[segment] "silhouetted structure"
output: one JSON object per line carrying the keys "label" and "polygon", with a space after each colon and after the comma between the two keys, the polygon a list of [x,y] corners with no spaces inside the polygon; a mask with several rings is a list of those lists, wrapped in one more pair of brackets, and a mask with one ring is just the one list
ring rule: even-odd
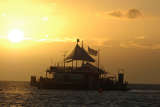
{"label": "silhouetted structure", "polygon": [[[51,67],[47,70],[46,71],[46,77],[40,77],[39,81],[38,79],[37,81],[35,76],[31,76],[31,85],[36,86],[39,88],[52,89],[73,89],[80,90],[78,89],[87,90],[96,90],[100,89],[109,90],[128,90],[127,86],[127,82],[124,82],[124,75],[121,71],[121,73],[118,73],[118,78],[117,80],[116,76],[110,76],[107,74],[109,73],[104,70],[99,68],[99,63],[97,68],[94,64],[90,64],[95,62],[95,61],[87,52],[83,47],[83,42],[81,48],[78,43],[79,41],[78,39],[75,47],[71,53],[65,58],[64,59],[64,66],[49,66]],[[93,52],[95,54],[99,52],[94,52],[96,50],[92,50],[89,52]],[[71,66],[67,66],[65,65],[69,63],[71,63]],[[49,79],[48,75],[52,75],[51,76]],[[76,63],[74,67],[74,62]]]}

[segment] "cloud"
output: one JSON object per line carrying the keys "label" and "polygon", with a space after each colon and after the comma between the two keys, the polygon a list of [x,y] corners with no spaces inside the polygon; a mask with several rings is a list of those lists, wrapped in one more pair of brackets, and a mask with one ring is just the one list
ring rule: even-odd
{"label": "cloud", "polygon": [[108,12],[107,13],[106,11],[107,15],[117,18],[122,18],[135,19],[142,16],[142,12],[140,10],[136,9],[132,8],[134,9],[130,9],[126,11],[122,10],[115,10]]}
{"label": "cloud", "polygon": [[135,48],[146,49],[159,50],[160,48],[160,42],[152,42],[152,40],[148,40],[151,38],[145,38],[144,36],[141,36],[137,37],[134,39],[126,41],[120,43],[120,47],[125,48]]}
{"label": "cloud", "polygon": [[146,38],[143,36],[139,36],[135,38],[138,40],[144,40]]}
{"label": "cloud", "polygon": [[37,39],[34,41],[41,42],[75,42],[76,40],[76,38],[72,38],[64,37],[58,38],[60,37],[57,37],[53,38],[45,38]]}
{"label": "cloud", "polygon": [[148,49],[152,49],[152,45],[139,43],[135,41],[129,41],[125,43],[120,43],[120,47],[125,48],[135,48]]}
{"label": "cloud", "polygon": [[148,50],[159,50],[160,52],[160,42],[158,37],[149,36],[145,35],[146,36],[141,35],[139,36],[133,36],[129,38],[123,39],[118,40],[120,39],[110,39],[102,42],[104,43],[100,46],[104,47],[108,47],[109,49],[109,47],[118,48],[135,49],[140,49],[145,50],[143,49]]}
{"label": "cloud", "polygon": [[123,17],[123,13],[119,10],[115,11],[113,11],[108,13],[108,15],[115,17],[120,17],[118,18]]}
{"label": "cloud", "polygon": [[142,14],[140,10],[136,9],[129,9],[126,15],[127,15],[128,18],[133,19],[137,18],[141,16],[142,16]]}

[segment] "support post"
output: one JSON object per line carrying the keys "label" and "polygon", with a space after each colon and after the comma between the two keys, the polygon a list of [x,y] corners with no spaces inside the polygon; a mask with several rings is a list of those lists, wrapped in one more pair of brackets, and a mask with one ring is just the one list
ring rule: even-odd
{"label": "support post", "polygon": [[65,71],[65,53],[64,55],[64,73]]}
{"label": "support post", "polygon": [[[82,60],[82,65],[84,65],[84,60]],[[83,39],[82,41],[82,50],[83,48]]]}
{"label": "support post", "polygon": [[73,58],[72,60],[72,71],[73,69]]}
{"label": "support post", "polygon": [[47,77],[47,70],[46,72],[46,79]]}
{"label": "support post", "polygon": [[98,48],[98,73],[99,71],[100,60],[99,62],[100,59],[100,50]]}
{"label": "support post", "polygon": [[77,68],[77,59],[76,61],[76,70]]}

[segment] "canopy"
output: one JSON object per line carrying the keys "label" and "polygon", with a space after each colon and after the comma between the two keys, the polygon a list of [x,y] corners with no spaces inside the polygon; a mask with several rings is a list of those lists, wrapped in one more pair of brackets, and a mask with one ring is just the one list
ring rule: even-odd
{"label": "canopy", "polygon": [[84,64],[82,67],[88,67],[90,70],[95,71],[99,71],[99,73],[106,74],[108,73],[104,71],[106,70],[104,70],[93,65],[89,63]]}
{"label": "canopy", "polygon": [[87,52],[77,44],[73,51],[65,58],[66,63],[67,62],[69,62],[73,60],[82,60],[91,62],[95,62],[95,60],[90,56],[89,56]]}

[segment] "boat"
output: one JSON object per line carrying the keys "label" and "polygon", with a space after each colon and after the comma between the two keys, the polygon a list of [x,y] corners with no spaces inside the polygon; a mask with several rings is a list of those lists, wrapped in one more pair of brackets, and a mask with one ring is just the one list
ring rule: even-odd
{"label": "boat", "polygon": [[[69,55],[66,58],[64,54],[64,62],[62,66],[59,66],[59,64],[50,66],[49,67],[46,71],[45,70],[46,76],[44,77],[41,76],[38,80],[36,76],[31,76],[30,84],[33,86],[35,86],[40,89],[54,89],[73,90],[118,90],[122,90],[124,91],[129,90],[127,81],[124,81],[124,74],[123,70],[121,70],[115,75],[110,75],[110,73],[103,69],[99,67],[99,51],[93,49],[89,47],[88,46],[88,51],[85,50],[83,46],[83,40],[82,42],[82,46],[79,45],[79,39],[77,39],[77,42],[75,47]],[[94,61],[96,60],[91,56],[93,55],[98,57],[98,61]],[[98,65],[95,64],[95,62],[98,62]]]}

